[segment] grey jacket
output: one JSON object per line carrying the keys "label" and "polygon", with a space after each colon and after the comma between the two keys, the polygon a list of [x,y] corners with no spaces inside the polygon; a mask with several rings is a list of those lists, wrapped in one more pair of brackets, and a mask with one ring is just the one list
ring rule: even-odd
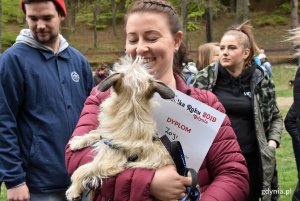
{"label": "grey jacket", "polygon": [[[271,181],[273,176],[275,164],[275,149],[267,144],[269,140],[275,140],[279,147],[282,132],[283,128],[283,120],[276,101],[275,87],[273,82],[269,79],[264,77],[263,70],[259,67],[257,67],[255,73],[252,78],[251,83],[251,94],[254,94],[252,101],[253,108],[254,114],[255,128],[257,140],[260,151],[260,161],[262,172],[262,200],[267,201],[271,200],[271,194],[269,190],[271,190]],[[192,82],[194,87],[207,90],[212,91],[216,83],[217,78],[218,74],[219,62],[215,62],[198,72],[198,73],[194,78]],[[252,62],[254,66],[256,62]]]}

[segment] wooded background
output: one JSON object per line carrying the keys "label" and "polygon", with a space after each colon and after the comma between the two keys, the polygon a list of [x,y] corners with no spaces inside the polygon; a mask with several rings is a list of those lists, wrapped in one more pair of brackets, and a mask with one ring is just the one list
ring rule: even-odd
{"label": "wooded background", "polygon": [[[220,28],[224,19],[230,17],[230,24],[240,23],[246,20],[250,19],[252,24],[256,27],[265,27],[269,26],[278,27],[282,29],[289,29],[298,27],[298,15],[299,9],[298,0],[168,0],[173,5],[174,5],[182,21],[184,32],[184,40],[188,48],[192,54],[196,51],[198,45],[205,42],[218,41],[224,30]],[[62,26],[61,30],[63,35],[69,42],[80,50],[87,54],[90,60],[94,60],[98,61],[103,60],[93,56],[93,54],[100,54],[105,55],[114,54],[118,56],[123,53],[124,33],[122,25],[124,16],[128,7],[132,2],[132,0],[65,0],[67,7],[68,15]],[[19,4],[19,0],[0,0],[0,36],[0,52],[2,52],[7,48],[13,44],[18,33],[22,26],[26,26],[24,15],[21,11]],[[263,44],[266,42],[263,36],[259,36],[260,43],[267,48],[273,49],[287,49],[287,46],[279,43],[273,47]],[[268,31],[264,34],[274,34],[274,31]],[[105,43],[110,42],[109,48]],[[78,35],[85,38],[81,40]],[[204,38],[198,39],[202,34]],[[116,57],[105,59],[112,60]],[[11,30],[12,25],[15,29]]]}

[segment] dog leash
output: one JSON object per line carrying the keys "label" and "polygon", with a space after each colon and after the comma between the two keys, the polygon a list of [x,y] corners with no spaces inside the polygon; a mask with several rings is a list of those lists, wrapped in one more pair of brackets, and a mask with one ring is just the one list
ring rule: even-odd
{"label": "dog leash", "polygon": [[198,201],[200,193],[198,189],[198,180],[197,173],[194,169],[190,168],[188,168],[187,167],[185,176],[187,176],[189,172],[190,173],[192,178],[192,185],[187,187],[186,190],[186,195],[180,200],[183,201],[188,201],[186,200],[194,201]]}
{"label": "dog leash", "polygon": [[[190,173],[192,180],[192,185],[186,187],[186,191],[185,196],[180,200],[183,201],[196,201],[199,199],[200,193],[198,189],[198,178],[197,173],[194,169],[186,167],[186,163],[184,153],[180,142],[178,141],[173,141],[171,142],[167,136],[163,135],[160,139],[170,154],[175,164],[177,172],[182,176],[186,176]],[[113,149],[118,149],[121,148],[111,143],[111,140],[106,139],[101,136],[100,135],[100,140],[103,140],[103,143]],[[130,162],[137,160],[138,156],[136,155],[132,155],[127,159],[129,163]]]}
{"label": "dog leash", "polygon": [[197,173],[194,169],[186,167],[186,163],[184,153],[181,145],[179,141],[173,141],[171,142],[167,136],[163,134],[163,136],[159,138],[169,152],[175,164],[178,173],[183,176],[188,176],[189,172],[190,173],[192,180],[192,185],[187,187],[186,188],[186,195],[180,200],[183,201],[196,201],[199,199],[200,193],[198,189],[198,178]]}

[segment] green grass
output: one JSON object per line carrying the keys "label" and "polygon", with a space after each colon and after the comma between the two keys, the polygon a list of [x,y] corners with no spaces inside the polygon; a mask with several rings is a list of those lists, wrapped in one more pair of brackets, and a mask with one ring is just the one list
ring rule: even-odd
{"label": "green grass", "polygon": [[292,97],[293,93],[293,89],[292,88],[288,86],[288,81],[294,78],[296,70],[296,65],[290,64],[283,64],[279,65],[273,66],[273,74],[272,78],[276,86],[276,91],[277,97]]}
{"label": "green grass", "polygon": [[277,149],[276,160],[277,158],[277,168],[279,176],[279,184],[280,190],[284,191],[282,192],[287,192],[286,195],[281,194],[281,200],[284,201],[291,201],[292,199],[292,194],[296,185],[297,181],[297,174],[295,161],[293,153],[291,139],[289,135],[286,131],[284,131],[282,137],[281,145],[279,149]]}
{"label": "green grass", "polygon": [[[280,190],[286,194],[281,194],[281,201],[291,201],[293,192],[296,185],[298,176],[297,177],[296,165],[292,147],[291,136],[284,130],[282,136],[281,144],[279,149],[277,149],[276,157],[277,161],[277,168],[279,176],[279,184]],[[293,64],[284,64],[280,65],[273,66],[273,78],[276,88],[277,97],[292,97],[293,93],[293,89],[288,85],[288,81],[294,78],[296,70],[296,66]],[[289,104],[284,104],[284,106],[280,106],[280,110],[282,115],[284,119],[289,108]]]}
{"label": "green grass", "polygon": [[[282,137],[281,145],[279,149],[277,149],[277,156],[276,154],[277,162],[277,166],[279,177],[279,183],[280,189],[287,195],[281,194],[281,201],[288,201],[292,200],[292,194],[296,185],[297,181],[297,175],[295,161],[292,146],[291,139],[288,133],[284,130]],[[295,65],[289,64],[283,64],[279,65],[273,66],[273,79],[276,86],[277,93],[277,97],[292,97],[292,88],[288,87],[288,82],[290,79],[294,79],[296,69]],[[3,185],[0,197],[0,201],[6,200],[6,191]],[[280,108],[282,113],[284,119],[289,108],[290,107],[286,105]]]}
{"label": "green grass", "polygon": [[1,187],[0,200],[1,201],[7,200],[6,194],[6,190],[4,186],[2,185]]}

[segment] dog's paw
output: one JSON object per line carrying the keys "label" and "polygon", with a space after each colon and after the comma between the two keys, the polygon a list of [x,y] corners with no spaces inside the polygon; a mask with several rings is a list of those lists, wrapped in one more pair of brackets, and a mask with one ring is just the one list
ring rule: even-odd
{"label": "dog's paw", "polygon": [[66,192],[66,197],[68,201],[80,201],[81,199],[81,194],[80,192],[75,190],[76,189],[71,186]]}
{"label": "dog's paw", "polygon": [[87,146],[85,144],[84,142],[86,141],[84,141],[82,136],[75,136],[70,140],[69,145],[69,146],[72,151],[76,151],[81,149]]}
{"label": "dog's paw", "polygon": [[95,190],[100,186],[102,185],[102,179],[96,176],[92,176],[94,177],[89,177],[84,179],[82,185],[83,183],[84,188],[87,189]]}

